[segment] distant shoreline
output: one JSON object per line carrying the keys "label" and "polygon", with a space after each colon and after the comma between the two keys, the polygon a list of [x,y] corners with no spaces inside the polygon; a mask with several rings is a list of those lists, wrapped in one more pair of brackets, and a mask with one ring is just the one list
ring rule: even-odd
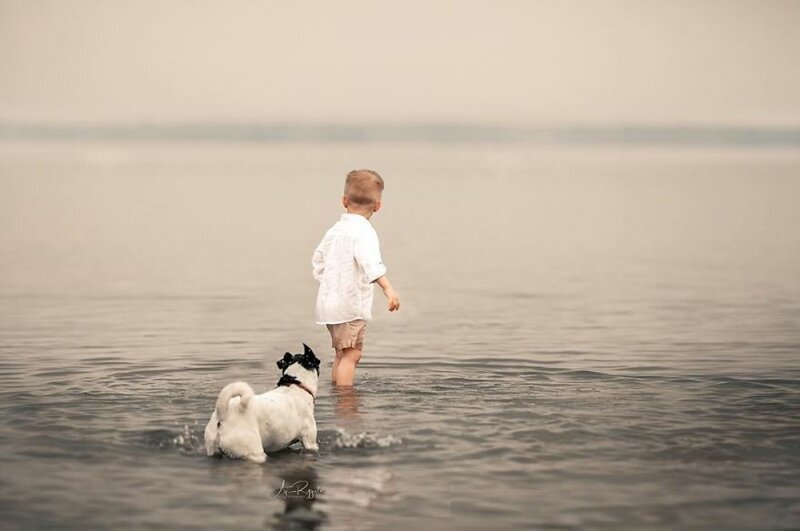
{"label": "distant shoreline", "polygon": [[668,125],[572,126],[530,128],[522,127],[449,124],[397,125],[364,125],[320,124],[310,125],[275,123],[188,123],[117,125],[99,124],[95,125],[7,123],[0,125],[0,140],[82,140],[177,141],[227,142],[234,141],[291,143],[296,142],[421,142],[451,144],[456,143],[514,143],[644,145],[709,146],[736,146],[746,148],[760,148],[779,147],[800,148],[800,127],[775,127]]}

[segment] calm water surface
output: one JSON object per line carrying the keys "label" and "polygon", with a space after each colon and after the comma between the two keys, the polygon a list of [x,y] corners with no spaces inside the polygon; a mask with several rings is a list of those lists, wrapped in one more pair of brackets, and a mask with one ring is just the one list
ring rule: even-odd
{"label": "calm water surface", "polygon": [[[790,152],[621,149],[551,149],[522,145],[168,145],[89,143],[21,145],[0,145],[0,365],[0,504],[3,529],[409,529],[797,529],[800,517],[800,155]],[[354,391],[330,387],[330,354],[325,329],[314,325],[310,253],[327,227],[338,217],[342,175],[355,166],[376,167],[386,178],[385,208],[373,218],[390,273],[404,304],[398,315],[377,310]],[[296,352],[308,342],[325,361],[316,412],[321,450],[316,456],[294,448],[271,457],[263,466],[203,456],[202,431],[222,385],[241,378],[263,392],[278,380],[276,362],[287,349]]]}

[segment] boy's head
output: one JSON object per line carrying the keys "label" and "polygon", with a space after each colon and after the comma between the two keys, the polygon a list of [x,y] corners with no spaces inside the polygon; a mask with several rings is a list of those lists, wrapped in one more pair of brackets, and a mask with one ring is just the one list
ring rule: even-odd
{"label": "boy's head", "polygon": [[369,217],[380,209],[381,205],[382,192],[384,188],[384,181],[378,173],[372,170],[366,169],[357,169],[348,173],[346,180],[343,199],[342,201],[345,208],[348,212],[359,214]]}

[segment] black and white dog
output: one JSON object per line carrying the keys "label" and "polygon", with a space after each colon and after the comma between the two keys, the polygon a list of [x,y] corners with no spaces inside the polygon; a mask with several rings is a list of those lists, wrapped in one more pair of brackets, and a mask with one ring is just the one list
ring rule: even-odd
{"label": "black and white dog", "polygon": [[309,347],[304,344],[304,354],[287,354],[276,363],[283,373],[276,388],[268,392],[256,395],[247,383],[239,381],[226,385],[219,394],[215,409],[205,429],[205,445],[208,456],[223,455],[263,463],[266,459],[265,452],[281,450],[299,440],[306,450],[318,451],[316,422],[314,416],[315,398],[318,386],[320,361]]}

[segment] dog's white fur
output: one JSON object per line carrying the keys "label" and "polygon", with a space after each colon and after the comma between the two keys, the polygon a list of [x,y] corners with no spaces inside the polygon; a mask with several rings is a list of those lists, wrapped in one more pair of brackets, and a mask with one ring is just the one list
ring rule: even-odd
{"label": "dog's white fur", "polygon": [[280,386],[268,392],[256,395],[247,383],[239,381],[226,385],[219,394],[215,409],[205,429],[205,445],[208,456],[224,454],[230,457],[246,459],[263,464],[267,457],[265,452],[281,450],[299,440],[306,450],[318,451],[317,430],[314,415],[314,399],[318,386],[317,370],[304,368],[300,363],[293,363],[285,369],[284,374],[296,377],[314,396],[296,384]]}

